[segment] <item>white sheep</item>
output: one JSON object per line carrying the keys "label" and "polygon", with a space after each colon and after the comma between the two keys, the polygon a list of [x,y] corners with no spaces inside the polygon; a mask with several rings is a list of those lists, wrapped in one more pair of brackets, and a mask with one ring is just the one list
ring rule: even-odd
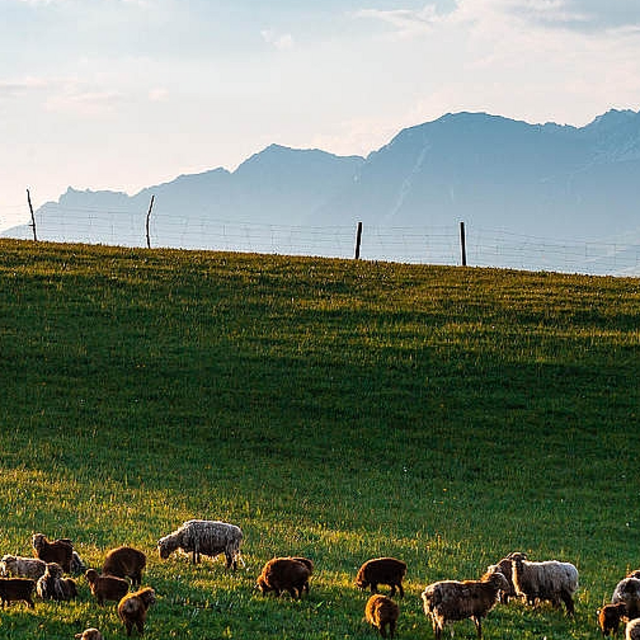
{"label": "white sheep", "polygon": [[37,558],[26,557],[10,555],[4,555],[0,561],[0,575],[5,576],[9,576],[22,577],[37,580],[45,573],[46,567],[46,562]]}
{"label": "white sheep", "polygon": [[578,588],[578,580],[579,576],[577,568],[571,563],[553,560],[538,562],[527,561],[525,553],[510,553],[513,572],[512,578],[517,595],[525,597],[529,605],[533,605],[538,601],[549,601],[556,607],[560,607],[560,602],[564,603],[568,614],[573,616],[575,611],[573,597]]}
{"label": "white sheep", "polygon": [[440,640],[445,626],[456,621],[467,619],[472,619],[476,627],[478,639],[482,639],[482,620],[495,605],[498,601],[500,591],[508,589],[509,584],[506,578],[502,573],[495,571],[484,575],[480,580],[470,580],[460,581],[450,580],[436,582],[427,586],[421,595],[425,614],[431,618],[436,640]]}
{"label": "white sheep", "polygon": [[158,548],[161,558],[166,559],[175,549],[180,549],[187,553],[192,552],[192,558],[194,565],[200,561],[200,555],[206,555],[214,558],[224,552],[226,560],[226,568],[237,569],[237,561],[240,556],[240,548],[243,538],[243,533],[238,526],[224,522],[193,519],[183,523],[178,530],[158,540]]}
{"label": "white sheep", "polygon": [[625,603],[628,617],[631,620],[636,618],[640,618],[640,579],[633,577],[626,577],[617,584],[612,595],[611,604]]}

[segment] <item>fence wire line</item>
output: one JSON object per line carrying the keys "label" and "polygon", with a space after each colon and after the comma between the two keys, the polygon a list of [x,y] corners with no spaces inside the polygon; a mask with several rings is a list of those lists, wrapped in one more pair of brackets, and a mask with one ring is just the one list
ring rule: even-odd
{"label": "fence wire line", "polygon": [[[165,214],[159,209],[154,211],[150,219],[150,239],[152,247],[231,251],[344,258],[354,257],[356,227],[346,225],[331,227],[274,224],[215,219],[199,215],[178,216]],[[600,275],[640,275],[640,244],[620,238],[620,242],[567,241],[519,234],[506,230],[475,228],[465,223],[467,265],[473,266],[556,271]],[[56,206],[51,209],[37,212],[36,220],[38,239],[60,242],[75,242],[146,247],[146,213],[128,210],[90,208],[68,208]],[[461,253],[459,225],[406,227],[392,226],[368,226],[364,223],[360,257],[370,260],[451,265],[461,264]],[[32,238],[31,230],[26,226],[3,232],[4,237]]]}

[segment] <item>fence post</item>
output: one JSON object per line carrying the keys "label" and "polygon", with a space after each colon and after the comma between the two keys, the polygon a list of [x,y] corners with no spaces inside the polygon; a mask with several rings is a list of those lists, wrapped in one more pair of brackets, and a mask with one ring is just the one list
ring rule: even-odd
{"label": "fence post", "polygon": [[31,217],[31,223],[28,225],[32,227],[33,235],[33,240],[37,243],[37,238],[36,223],[29,189],[26,190],[27,195],[27,199]]}
{"label": "fence post", "polygon": [[356,260],[360,258],[360,253],[362,234],[362,222],[358,222],[356,235],[355,254],[355,258]]}
{"label": "fence post", "polygon": [[461,250],[462,266],[467,266],[466,245],[465,231],[465,227],[464,222],[460,222],[460,232]]}
{"label": "fence post", "polygon": [[154,203],[155,195],[152,194],[146,218],[146,236],[147,248],[151,249],[150,234],[150,218],[152,210]]}

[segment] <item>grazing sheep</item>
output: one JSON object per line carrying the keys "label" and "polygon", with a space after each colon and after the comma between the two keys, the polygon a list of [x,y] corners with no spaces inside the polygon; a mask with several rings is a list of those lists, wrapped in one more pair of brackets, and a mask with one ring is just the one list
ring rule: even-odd
{"label": "grazing sheep", "polygon": [[626,624],[625,633],[625,640],[640,640],[640,619],[635,619],[630,621]]}
{"label": "grazing sheep", "polygon": [[378,629],[382,637],[386,639],[388,628],[389,637],[393,638],[395,633],[396,626],[399,615],[399,607],[392,599],[386,596],[378,594],[374,594],[368,600],[365,607],[365,617],[367,622]]}
{"label": "grazing sheep", "polygon": [[622,602],[626,604],[627,616],[629,620],[640,618],[640,579],[631,577],[627,577],[620,581],[615,588],[612,597],[612,603],[615,604]]}
{"label": "grazing sheep", "polygon": [[604,637],[617,634],[621,621],[625,618],[626,620],[626,606],[624,602],[620,602],[615,604],[607,604],[597,611],[598,619],[598,624],[603,636]]}
{"label": "grazing sheep", "polygon": [[148,610],[150,606],[154,604],[156,600],[154,590],[148,586],[138,591],[124,596],[117,605],[117,612],[119,617],[124,624],[127,632],[127,636],[130,636],[134,625],[137,629],[139,634],[143,635]]}
{"label": "grazing sheep", "polygon": [[441,581],[433,583],[427,586],[421,595],[425,614],[431,618],[436,640],[440,640],[445,626],[449,623],[470,618],[476,626],[478,640],[482,639],[482,620],[495,605],[498,601],[500,591],[508,589],[508,582],[504,575],[496,571],[485,575],[479,580],[453,581]]}
{"label": "grazing sheep", "polygon": [[371,593],[376,593],[378,584],[385,584],[391,587],[390,597],[394,595],[397,587],[400,597],[404,597],[404,590],[402,585],[402,581],[407,571],[407,565],[402,561],[394,558],[386,557],[368,560],[360,567],[355,580],[357,586],[363,590],[370,586]]}
{"label": "grazing sheep", "polygon": [[538,601],[549,601],[556,607],[560,607],[561,600],[565,605],[567,614],[573,616],[575,611],[573,597],[578,587],[578,571],[573,564],[554,560],[539,562],[527,561],[525,553],[511,553],[513,580],[517,595],[525,597],[529,605],[533,605]]}
{"label": "grazing sheep", "polygon": [[507,580],[509,585],[508,589],[502,590],[499,595],[499,601],[503,604],[508,604],[509,600],[518,597],[513,583],[512,572],[512,566],[511,553],[509,555],[503,558],[497,563],[488,567],[486,573],[491,573],[498,571],[504,575]]}
{"label": "grazing sheep", "polygon": [[257,579],[257,587],[262,593],[275,592],[276,596],[280,596],[282,591],[288,591],[293,599],[301,596],[304,591],[309,592],[309,585],[310,571],[307,565],[300,561],[287,557],[285,558],[276,558],[272,559],[266,563]]}
{"label": "grazing sheep", "polygon": [[67,538],[56,540],[51,543],[43,533],[35,533],[32,538],[32,544],[36,557],[48,563],[54,562],[61,566],[65,573],[71,573],[71,564],[73,553],[73,547],[71,541]]}
{"label": "grazing sheep", "polygon": [[113,601],[118,602],[129,592],[129,584],[127,580],[116,576],[104,575],[99,575],[95,569],[90,569],[85,572],[85,576],[91,592],[101,607],[105,601]]}
{"label": "grazing sheep", "polygon": [[64,578],[62,567],[53,561],[52,563],[47,563],[45,573],[38,580],[36,584],[36,590],[39,597],[45,600],[67,601],[77,597],[77,589],[75,581],[70,578]]}
{"label": "grazing sheep", "polygon": [[26,578],[0,578],[0,599],[4,608],[6,604],[10,604],[14,601],[25,601],[29,607],[33,608],[34,604],[32,594],[36,584],[34,580]]}
{"label": "grazing sheep", "polygon": [[146,565],[146,556],[143,552],[131,547],[125,546],[121,546],[108,552],[103,565],[102,572],[105,575],[110,575],[122,578],[130,577],[134,587],[141,585],[142,577],[142,573]]}
{"label": "grazing sheep", "polygon": [[192,559],[194,564],[199,563],[201,554],[209,556],[214,558],[224,552],[226,560],[226,568],[237,569],[237,560],[240,555],[240,548],[243,538],[243,533],[238,526],[220,521],[190,520],[181,525],[178,530],[158,540],[158,547],[161,559],[165,559],[174,551],[179,548],[187,553],[192,552]]}
{"label": "grazing sheep", "polygon": [[26,557],[10,555],[4,555],[0,561],[0,574],[3,576],[9,576],[29,578],[35,581],[44,574],[46,567],[46,562],[37,558]]}
{"label": "grazing sheep", "polygon": [[72,556],[70,564],[70,573],[74,575],[82,575],[86,570],[86,566],[78,553],[74,550],[72,553]]}
{"label": "grazing sheep", "polygon": [[81,633],[75,634],[74,638],[77,640],[104,640],[103,636],[99,630],[95,628],[88,628]]}

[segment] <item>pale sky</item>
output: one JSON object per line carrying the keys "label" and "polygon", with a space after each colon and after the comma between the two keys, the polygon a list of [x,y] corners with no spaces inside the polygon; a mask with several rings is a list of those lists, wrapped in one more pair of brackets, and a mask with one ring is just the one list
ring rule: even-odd
{"label": "pale sky", "polygon": [[433,120],[448,112],[481,111],[534,123],[550,121],[582,126],[612,108],[640,110],[640,0],[0,0],[0,229],[27,220],[26,189],[30,188],[35,208],[58,197],[70,186],[79,189],[108,189],[130,193],[190,173],[223,167],[233,171],[242,161],[272,143],[298,148],[318,148],[341,155],[366,155],[384,145],[403,128]]}

